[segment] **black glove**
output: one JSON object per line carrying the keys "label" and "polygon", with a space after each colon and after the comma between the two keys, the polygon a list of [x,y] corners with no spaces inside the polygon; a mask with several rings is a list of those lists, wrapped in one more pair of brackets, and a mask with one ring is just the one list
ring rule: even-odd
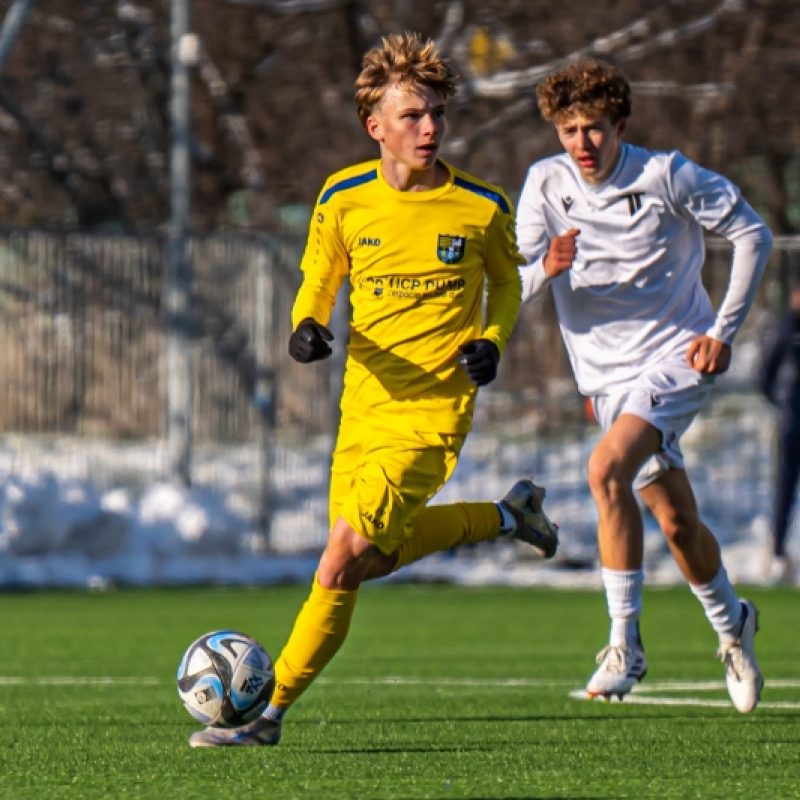
{"label": "black glove", "polygon": [[458,359],[471,381],[477,386],[484,386],[495,379],[499,360],[499,350],[493,342],[485,339],[476,339],[465,343],[460,346]]}
{"label": "black glove", "polygon": [[289,342],[289,353],[292,358],[301,363],[308,363],[324,359],[330,356],[332,351],[328,343],[334,339],[333,335],[328,328],[318,323],[313,318],[306,318],[300,322],[296,329],[291,335]]}

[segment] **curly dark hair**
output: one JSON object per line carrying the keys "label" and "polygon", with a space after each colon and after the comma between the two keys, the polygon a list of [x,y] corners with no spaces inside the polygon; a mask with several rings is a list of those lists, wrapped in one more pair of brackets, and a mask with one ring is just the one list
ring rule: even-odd
{"label": "curly dark hair", "polygon": [[593,60],[583,60],[550,75],[537,86],[538,105],[544,119],[557,124],[575,113],[594,115],[599,113],[615,123],[631,114],[631,91],[629,83],[618,68]]}
{"label": "curly dark hair", "polygon": [[355,104],[360,121],[366,128],[366,121],[375,106],[381,102],[387,88],[394,83],[405,84],[417,84],[430,87],[444,100],[455,94],[457,77],[452,67],[439,55],[432,40],[423,41],[419,34],[408,32],[402,35],[391,34],[383,38],[381,44],[373,48],[364,55],[362,70],[355,83]]}

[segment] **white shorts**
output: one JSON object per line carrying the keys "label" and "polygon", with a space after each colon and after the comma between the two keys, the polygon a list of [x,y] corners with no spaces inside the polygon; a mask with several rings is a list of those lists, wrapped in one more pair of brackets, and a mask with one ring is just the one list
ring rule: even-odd
{"label": "white shorts", "polygon": [[605,432],[622,413],[632,414],[648,422],[662,433],[662,450],[644,463],[640,469],[634,482],[634,488],[639,489],[648,485],[669,469],[684,469],[684,459],[680,447],[680,439],[709,398],[714,386],[715,376],[701,374],[683,362],[661,363],[649,368],[645,367],[636,382],[618,394],[594,396],[591,400],[596,418]]}

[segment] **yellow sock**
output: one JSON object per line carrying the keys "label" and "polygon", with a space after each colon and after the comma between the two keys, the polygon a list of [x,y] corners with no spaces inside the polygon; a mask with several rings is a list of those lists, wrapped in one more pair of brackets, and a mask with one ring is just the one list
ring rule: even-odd
{"label": "yellow sock", "polygon": [[500,516],[496,503],[459,503],[451,505],[431,506],[425,507],[416,519],[412,537],[404,542],[399,549],[395,570],[433,553],[468,544],[472,544],[497,538],[500,532]]}
{"label": "yellow sock", "polygon": [[310,595],[301,609],[288,640],[275,664],[276,685],[271,702],[273,706],[285,708],[292,704],[314,680],[340,648],[347,635],[359,590],[343,591],[322,588],[315,575]]}

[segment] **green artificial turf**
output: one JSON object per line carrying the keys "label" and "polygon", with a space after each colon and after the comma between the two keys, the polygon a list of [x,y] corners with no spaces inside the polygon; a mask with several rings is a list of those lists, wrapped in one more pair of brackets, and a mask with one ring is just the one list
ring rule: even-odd
{"label": "green artificial turf", "polygon": [[[0,681],[0,798],[209,798],[213,797],[320,798],[800,798],[800,593],[789,590],[747,592],[762,611],[757,650],[768,681],[759,709],[744,717],[727,705],[665,705],[671,699],[696,703],[725,700],[721,664],[713,658],[717,640],[688,589],[646,591],[642,631],[651,669],[642,687],[654,704],[588,702],[568,696],[585,684],[608,632],[604,598],[599,592],[378,585],[363,588],[348,641],[324,674],[287,716],[282,743],[276,748],[189,749],[186,738],[197,727],[177,698],[173,677],[183,650],[198,634],[226,626],[250,632],[276,656],[306,595],[305,588],[157,590],[0,595],[3,642]],[[694,688],[668,685],[676,681],[692,682]]]}

